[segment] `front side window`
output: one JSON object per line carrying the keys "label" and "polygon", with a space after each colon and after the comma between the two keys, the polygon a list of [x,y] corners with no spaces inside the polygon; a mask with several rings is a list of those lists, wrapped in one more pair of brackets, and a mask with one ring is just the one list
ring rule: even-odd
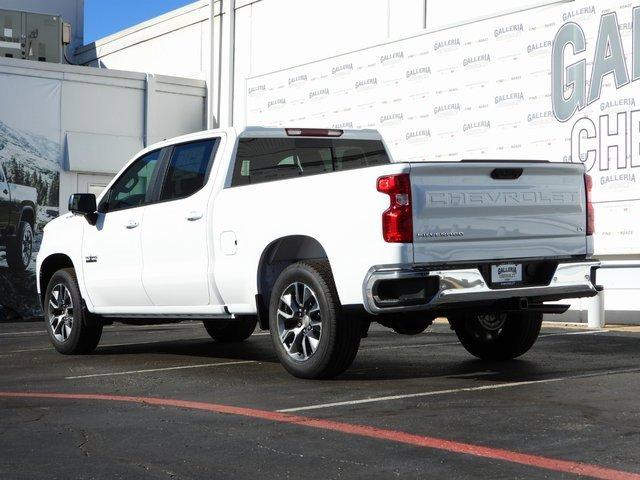
{"label": "front side window", "polygon": [[202,188],[206,182],[207,173],[212,162],[217,140],[209,140],[194,142],[186,144],[178,145],[174,148],[164,181],[160,200],[168,200],[184,198],[189,196]]}
{"label": "front side window", "polygon": [[368,140],[307,138],[243,138],[239,141],[233,175],[232,186],[246,185],[284,179],[390,163],[390,160],[381,141]]}
{"label": "front side window", "polygon": [[141,206],[147,202],[147,198],[153,175],[158,166],[161,151],[157,150],[146,155],[138,159],[118,178],[109,191],[101,205],[101,211],[112,211]]}

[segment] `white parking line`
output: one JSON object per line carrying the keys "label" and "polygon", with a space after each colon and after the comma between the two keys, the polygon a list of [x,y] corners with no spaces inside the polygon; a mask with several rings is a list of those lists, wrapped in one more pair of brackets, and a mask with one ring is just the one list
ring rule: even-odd
{"label": "white parking line", "polygon": [[540,338],[557,336],[578,335],[586,335],[599,334],[608,332],[610,331],[605,329],[601,329],[599,330],[593,330],[573,332],[562,332],[558,333],[544,334],[540,335]]}
{"label": "white parking line", "polygon": [[4,333],[0,333],[0,337],[5,336],[9,336],[30,335],[42,335],[48,333],[45,331],[35,331],[31,330],[33,331],[10,332]]}
{"label": "white parking line", "polygon": [[[179,324],[168,324],[146,325],[141,325],[134,328],[123,328],[119,325],[109,325],[104,327],[105,331],[109,331],[113,330],[113,333],[143,331],[151,329],[164,328],[170,329],[191,328],[200,327],[200,323],[183,323]],[[22,335],[29,336],[39,336],[48,334],[46,330],[32,330],[30,331],[10,332],[0,333],[0,337],[5,336],[17,336]]]}
{"label": "white parking line", "polygon": [[206,364],[190,365],[172,367],[148,369],[137,370],[116,372],[93,374],[73,376],[64,377],[68,380],[110,376],[115,376],[135,374],[174,370],[189,369],[213,367],[244,364],[257,363],[256,361],[235,361],[231,362],[223,362]]}
{"label": "white parking line", "polygon": [[409,394],[369,398],[339,402],[312,405],[278,410],[278,412],[285,413],[322,409],[334,407],[356,405],[389,401],[434,396],[467,392],[505,389],[538,384],[554,383],[571,380],[596,377],[609,375],[631,373],[636,373],[640,372],[640,368],[616,370],[552,378],[546,379],[516,382],[462,388],[442,390]]}
{"label": "white parking line", "polygon": [[371,351],[384,350],[402,349],[411,348],[430,347],[439,346],[451,346],[460,345],[460,342],[456,341],[454,342],[447,342],[419,344],[391,345],[387,346],[377,346],[363,347],[359,349],[360,351],[365,350]]}

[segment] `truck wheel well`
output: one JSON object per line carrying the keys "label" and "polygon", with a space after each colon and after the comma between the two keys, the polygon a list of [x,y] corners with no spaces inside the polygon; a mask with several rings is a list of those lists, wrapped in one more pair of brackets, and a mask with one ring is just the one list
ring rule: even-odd
{"label": "truck wheel well", "polygon": [[44,297],[49,281],[56,271],[66,268],[74,268],[71,258],[63,254],[55,254],[46,258],[43,262],[40,269],[40,288],[41,290],[40,295],[42,304],[44,308]]}
{"label": "truck wheel well", "polygon": [[35,224],[35,213],[32,207],[25,207],[22,212],[21,217],[21,221],[23,221],[27,222],[33,227]]}
{"label": "truck wheel well", "polygon": [[264,330],[268,329],[268,306],[273,286],[280,273],[290,265],[302,260],[319,259],[328,260],[326,252],[320,243],[312,237],[301,235],[283,237],[269,244],[262,254],[258,268],[257,277],[258,302],[262,302],[262,305],[257,305],[258,311],[266,314],[259,315],[260,327]]}

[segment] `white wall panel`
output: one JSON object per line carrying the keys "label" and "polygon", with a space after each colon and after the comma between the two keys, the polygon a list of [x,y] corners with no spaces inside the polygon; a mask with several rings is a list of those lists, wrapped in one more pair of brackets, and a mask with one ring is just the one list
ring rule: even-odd
{"label": "white wall panel", "polygon": [[327,0],[323,1],[307,0],[265,0],[252,5],[252,73],[271,71],[368,46],[386,40],[388,32],[388,0]]}
{"label": "white wall panel", "polygon": [[134,137],[141,137],[143,133],[144,107],[144,82],[139,80],[139,88],[123,88],[115,86],[73,82],[64,82],[62,88],[62,112],[63,130],[70,131]]}
{"label": "white wall panel", "polygon": [[204,129],[205,111],[205,98],[201,95],[188,95],[176,93],[158,92],[153,96],[153,110],[155,112],[150,119],[154,140],[158,141],[180,135],[198,131]]}
{"label": "white wall panel", "polygon": [[240,127],[246,126],[245,109],[245,98],[246,78],[251,75],[252,52],[252,6],[236,10],[236,31],[235,54],[234,77],[234,125]]}
{"label": "white wall panel", "polygon": [[100,57],[99,66],[104,68],[144,72],[149,72],[159,74],[180,76],[190,78],[203,78],[206,67],[202,62],[205,57],[203,39],[203,27],[205,23],[201,22],[159,36],[104,56]]}
{"label": "white wall panel", "polygon": [[417,33],[424,29],[425,9],[425,0],[389,0],[388,21],[389,29],[388,33],[390,38],[403,38]]}
{"label": "white wall panel", "polygon": [[[554,0],[511,0],[507,2],[501,1],[457,0],[427,0],[427,30],[434,30],[449,26],[458,25],[474,20],[495,16],[507,13],[551,3]],[[561,0],[556,3],[561,3]]]}
{"label": "white wall panel", "polygon": [[91,133],[86,133],[67,131],[66,147],[69,170],[75,172],[90,172],[111,174],[118,171],[125,161],[143,148],[142,137],[119,136]]}

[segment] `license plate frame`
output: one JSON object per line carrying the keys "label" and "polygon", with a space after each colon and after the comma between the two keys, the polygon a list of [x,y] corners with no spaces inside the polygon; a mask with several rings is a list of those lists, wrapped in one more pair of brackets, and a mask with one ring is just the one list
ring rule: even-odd
{"label": "license plate frame", "polygon": [[495,285],[509,285],[521,283],[523,280],[522,267],[523,267],[522,263],[503,263],[501,264],[495,264],[491,265],[491,282]]}

